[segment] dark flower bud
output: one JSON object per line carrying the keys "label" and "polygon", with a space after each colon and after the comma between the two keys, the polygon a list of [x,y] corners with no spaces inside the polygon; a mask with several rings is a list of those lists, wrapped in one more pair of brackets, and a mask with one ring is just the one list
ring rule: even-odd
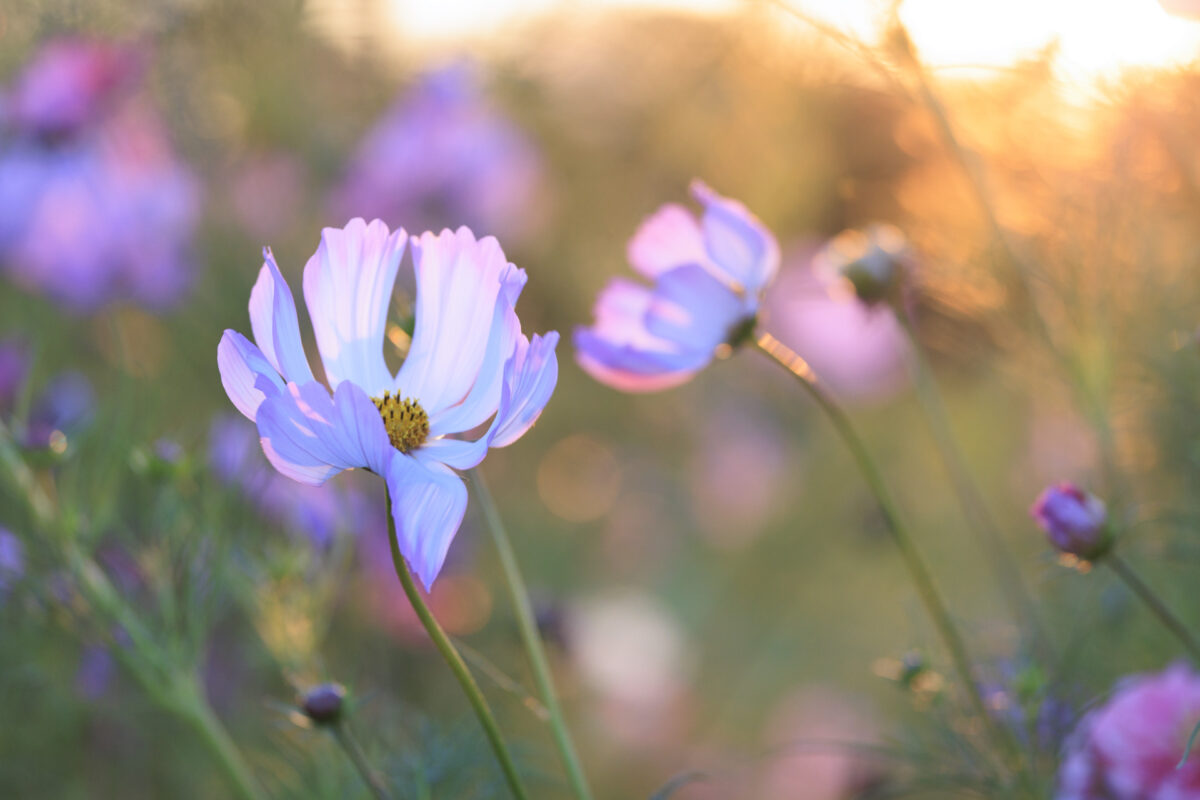
{"label": "dark flower bud", "polygon": [[910,256],[907,241],[899,229],[891,225],[877,224],[862,230],[846,230],[834,237],[815,258],[814,269],[832,279],[839,279],[850,287],[860,301],[869,305],[894,299],[899,293]]}
{"label": "dark flower bud", "polygon": [[1031,509],[1031,514],[1046,534],[1051,543],[1057,550],[1092,562],[1104,555],[1111,546],[1112,536],[1108,522],[1105,504],[1098,498],[1073,484],[1064,482],[1045,488]]}
{"label": "dark flower bud", "polygon": [[303,696],[301,706],[302,710],[307,717],[319,725],[334,724],[338,722],[341,716],[346,693],[345,687],[337,683],[325,683],[312,688]]}

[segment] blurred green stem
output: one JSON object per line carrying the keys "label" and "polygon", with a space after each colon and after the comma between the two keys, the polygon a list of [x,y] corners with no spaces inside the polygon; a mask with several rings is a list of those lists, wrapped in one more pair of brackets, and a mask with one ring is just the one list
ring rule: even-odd
{"label": "blurred green stem", "polygon": [[386,507],[389,538],[394,567],[403,589],[419,619],[439,652],[456,678],[480,722],[504,774],[507,783],[513,795],[520,800],[528,800],[528,796],[509,753],[491,709],[465,663],[427,606],[416,586],[409,568],[400,550],[392,510],[392,501],[389,492]]}
{"label": "blurred green stem", "polygon": [[359,775],[377,800],[390,800],[390,796],[379,777],[371,768],[360,745],[344,721],[338,721],[331,726],[333,735],[354,766]]}
{"label": "blurred green stem", "polygon": [[1200,643],[1181,620],[1177,617],[1150,586],[1116,553],[1109,553],[1102,559],[1120,578],[1149,608],[1156,617],[1179,639],[1196,663],[1200,665]]}
{"label": "blurred green stem", "polygon": [[898,303],[892,309],[911,343],[913,376],[919,402],[935,443],[936,448],[968,522],[980,540],[997,575],[1001,589],[1017,621],[1029,627],[1036,650],[1045,657],[1052,656],[1049,643],[1034,604],[1013,557],[1004,543],[1002,535],[985,502],[951,428],[946,407],[908,310]]}
{"label": "blurred green stem", "polygon": [[1011,734],[989,712],[971,671],[971,662],[964,644],[922,558],[905,526],[871,455],[846,414],[819,383],[816,375],[805,360],[769,333],[759,332],[754,346],[794,377],[823,410],[849,450],[877,501],[888,529],[930,618],[948,651],[973,710],[990,727],[998,742],[1012,752],[1017,750]]}
{"label": "blurred green stem", "polygon": [[470,470],[471,481],[499,555],[521,637],[527,653],[541,699],[547,710],[555,741],[575,795],[580,800],[591,800],[592,795],[566,722],[564,713],[553,683],[552,675],[525,582],[520,571],[516,556],[497,507],[480,469]]}
{"label": "blurred green stem", "polygon": [[[0,464],[26,501],[34,521],[44,541],[60,548],[60,555],[79,592],[91,610],[99,615],[101,628],[109,635],[108,647],[151,699],[192,726],[217,760],[241,800],[259,800],[263,798],[239,752],[206,700],[195,675],[177,664],[141,621],[94,560],[79,547],[74,536],[64,529],[55,507],[17,450],[7,426],[0,422]],[[111,632],[119,628],[128,638],[128,646],[115,640]]]}

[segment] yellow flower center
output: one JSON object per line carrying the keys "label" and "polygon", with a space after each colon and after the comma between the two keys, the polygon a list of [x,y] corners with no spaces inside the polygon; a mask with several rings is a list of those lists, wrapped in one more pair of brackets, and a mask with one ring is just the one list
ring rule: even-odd
{"label": "yellow flower center", "polygon": [[427,439],[429,432],[429,422],[427,414],[415,399],[402,399],[399,394],[394,396],[386,390],[382,398],[371,398],[379,411],[385,425],[391,444],[399,450],[406,453],[421,446]]}

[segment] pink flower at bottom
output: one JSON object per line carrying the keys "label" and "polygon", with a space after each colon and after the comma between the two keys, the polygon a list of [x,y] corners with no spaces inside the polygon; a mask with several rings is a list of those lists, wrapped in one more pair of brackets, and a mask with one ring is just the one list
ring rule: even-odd
{"label": "pink flower at bottom", "polygon": [[1109,701],[1083,719],[1069,742],[1060,773],[1056,800],[1193,800],[1200,797],[1200,758],[1193,756],[1181,768],[1177,768],[1192,730],[1200,720],[1200,677],[1185,664],[1176,664],[1158,674],[1129,677],[1119,684]]}

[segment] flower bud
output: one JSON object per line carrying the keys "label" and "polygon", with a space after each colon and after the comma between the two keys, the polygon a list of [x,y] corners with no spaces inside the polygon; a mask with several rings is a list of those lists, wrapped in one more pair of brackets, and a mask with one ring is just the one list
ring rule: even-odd
{"label": "flower bud", "polygon": [[893,299],[902,285],[909,254],[908,244],[902,232],[892,225],[876,224],[862,230],[846,230],[834,237],[816,257],[815,269],[830,278],[837,278],[849,285],[858,299],[869,305]]}
{"label": "flower bud", "polygon": [[1060,551],[1091,561],[1103,556],[1111,545],[1112,538],[1104,502],[1073,484],[1066,482],[1046,487],[1031,509],[1031,514],[1047,535],[1052,545]]}
{"label": "flower bud", "polygon": [[302,710],[307,717],[319,725],[336,724],[340,719],[346,694],[345,687],[338,683],[325,683],[312,688],[303,696],[301,706]]}

